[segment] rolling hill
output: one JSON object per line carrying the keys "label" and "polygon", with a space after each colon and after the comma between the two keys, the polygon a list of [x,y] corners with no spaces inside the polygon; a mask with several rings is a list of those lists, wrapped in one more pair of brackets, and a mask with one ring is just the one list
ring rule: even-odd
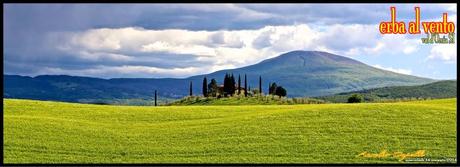
{"label": "rolling hill", "polygon": [[399,86],[389,87],[377,88],[366,90],[349,92],[341,93],[334,95],[329,96],[317,97],[317,98],[332,102],[347,102],[348,97],[349,97],[353,94],[359,94],[363,96],[365,101],[371,102],[374,101],[383,101],[391,99],[414,98],[424,98],[422,99],[432,98],[436,99],[443,98],[453,98],[457,97],[457,80],[446,80],[444,81],[440,81],[423,85],[411,86]]}
{"label": "rolling hill", "polygon": [[392,154],[399,152],[406,154],[421,150],[426,151],[426,157],[435,160],[444,160],[448,158],[452,160],[444,163],[456,163],[457,152],[456,121],[456,99],[447,99],[391,103],[280,105],[232,106],[162,106],[158,107],[134,106],[109,106],[28,100],[4,99],[3,163],[50,163],[54,164],[71,163],[91,164],[116,163],[256,163],[264,164],[271,163],[289,164],[296,163],[364,163],[368,164],[383,163],[441,163],[436,161],[414,162],[401,160],[397,157],[377,158],[359,157],[362,152],[377,154],[385,150]]}
{"label": "rolling hill", "polygon": [[4,75],[4,97],[46,100],[54,100],[74,102],[89,102],[104,99],[151,99],[156,88],[161,98],[179,98],[188,95],[188,84],[191,80],[194,84],[194,92],[201,92],[202,77],[207,76],[209,82],[214,77],[220,84],[226,73],[232,73],[237,76],[247,74],[248,78],[248,84],[253,88],[257,87],[259,74],[263,79],[263,91],[267,92],[269,82],[274,82],[286,88],[290,97],[308,96],[307,97],[330,95],[345,92],[389,86],[404,86],[430,83],[436,80],[400,74],[375,68],[352,59],[324,52],[312,51],[292,51],[256,64],[240,68],[217,71],[209,74],[180,79],[170,78],[123,78],[105,79],[59,75],[45,75],[33,77],[10,75]]}

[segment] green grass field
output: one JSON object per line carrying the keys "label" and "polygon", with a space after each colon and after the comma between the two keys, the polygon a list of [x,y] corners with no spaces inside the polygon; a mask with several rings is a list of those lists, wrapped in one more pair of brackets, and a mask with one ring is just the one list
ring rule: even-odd
{"label": "green grass field", "polygon": [[309,104],[320,104],[327,103],[323,100],[311,98],[290,98],[274,96],[271,95],[267,96],[261,96],[245,97],[242,95],[235,97],[231,97],[221,98],[196,96],[192,97],[187,97],[171,102],[173,103],[165,104],[163,105],[170,106],[187,106],[196,105],[200,106],[219,105],[278,105]]}
{"label": "green grass field", "polygon": [[395,103],[335,104],[223,106],[173,106],[151,107],[93,105],[25,100],[4,99],[4,163],[11,163],[408,163],[391,157],[383,158],[373,158],[357,157],[362,152],[378,153],[382,151],[410,153],[420,150],[426,150],[426,157],[433,159],[456,158],[456,99],[449,99]]}

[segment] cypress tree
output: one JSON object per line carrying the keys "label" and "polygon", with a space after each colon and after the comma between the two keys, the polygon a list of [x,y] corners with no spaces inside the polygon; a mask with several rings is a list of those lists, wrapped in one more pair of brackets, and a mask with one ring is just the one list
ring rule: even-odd
{"label": "cypress tree", "polygon": [[217,83],[217,81],[213,78],[210,83],[209,82],[208,88],[210,95],[214,97],[217,96],[218,90],[219,89]]}
{"label": "cypress tree", "polygon": [[207,85],[208,87],[207,82],[207,78],[205,77],[204,76],[202,88],[202,92],[204,97],[208,97],[208,92]]}
{"label": "cypress tree", "polygon": [[226,85],[227,81],[227,75],[226,73],[223,81],[223,92],[222,92],[225,97],[226,87],[227,83]]}
{"label": "cypress tree", "polygon": [[234,74],[231,74],[230,81],[230,96],[234,96],[233,95],[235,92],[236,88],[235,87],[235,83],[236,85],[235,79],[233,75]]}
{"label": "cypress tree", "polygon": [[248,93],[247,81],[247,77],[245,73],[244,84],[245,90],[244,94],[246,98]]}
{"label": "cypress tree", "polygon": [[230,79],[229,81],[230,78],[228,73],[226,73],[224,80],[223,86],[224,84],[223,90],[224,96],[227,97],[227,96],[230,92],[230,81],[229,83]]}
{"label": "cypress tree", "polygon": [[262,90],[262,79],[260,75],[259,78],[259,92],[261,95],[263,91]]}
{"label": "cypress tree", "polygon": [[238,96],[241,92],[241,80],[240,75],[239,73],[238,80]]}
{"label": "cypress tree", "polygon": [[270,86],[269,91],[270,93],[268,94],[275,94],[277,87],[278,87],[276,83],[272,83]]}
{"label": "cypress tree", "polygon": [[270,93],[271,91],[270,92],[271,83],[272,82],[269,82],[268,89],[268,94],[272,94]]}
{"label": "cypress tree", "polygon": [[193,96],[192,87],[192,81],[190,81],[190,83],[189,88],[190,86],[189,91],[189,96]]}

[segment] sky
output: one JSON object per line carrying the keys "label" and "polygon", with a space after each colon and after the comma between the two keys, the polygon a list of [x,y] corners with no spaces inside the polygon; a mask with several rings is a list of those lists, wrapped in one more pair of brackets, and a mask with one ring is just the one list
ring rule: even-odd
{"label": "sky", "polygon": [[70,75],[106,78],[182,78],[221,70],[248,66],[293,50],[307,50],[324,51],[354,59],[375,67],[400,73],[436,79],[456,79],[457,63],[457,41],[453,44],[422,44],[421,39],[426,34],[380,34],[378,28],[381,21],[390,21],[390,6],[396,6],[397,21],[409,22],[415,19],[414,7],[420,7],[422,21],[442,21],[442,13],[448,13],[448,21],[454,22],[457,29],[457,4],[4,4],[3,27],[3,40],[4,74],[11,74],[28,76],[47,75]]}

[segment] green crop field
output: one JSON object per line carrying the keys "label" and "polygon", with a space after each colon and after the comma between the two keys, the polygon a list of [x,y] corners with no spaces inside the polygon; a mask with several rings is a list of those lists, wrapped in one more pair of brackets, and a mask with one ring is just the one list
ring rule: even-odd
{"label": "green crop field", "polygon": [[410,163],[391,156],[379,158],[358,156],[363,152],[392,154],[401,153],[408,154],[421,150],[425,151],[424,156],[433,160],[451,158],[456,161],[456,99],[448,99],[392,103],[277,105],[225,106],[168,106],[156,107],[134,106],[115,106],[80,104],[26,100],[4,99],[4,163],[11,163]]}

